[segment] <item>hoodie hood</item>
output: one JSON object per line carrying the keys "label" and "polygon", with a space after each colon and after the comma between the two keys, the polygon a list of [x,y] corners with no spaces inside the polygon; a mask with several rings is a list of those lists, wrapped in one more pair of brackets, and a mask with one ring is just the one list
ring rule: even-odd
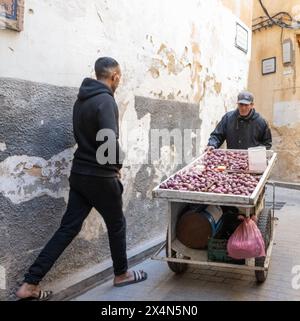
{"label": "hoodie hood", "polygon": [[249,123],[250,122],[258,118],[259,116],[259,115],[255,110],[254,108],[252,109],[251,110],[247,116],[242,116],[239,114],[239,110],[237,108],[236,112],[237,116],[236,121],[236,129],[239,129],[239,121],[245,121]]}
{"label": "hoodie hood", "polygon": [[112,96],[113,96],[113,93],[109,87],[102,83],[94,79],[90,78],[85,78],[83,81],[79,90],[78,97],[79,100],[85,100],[97,95],[106,93]]}

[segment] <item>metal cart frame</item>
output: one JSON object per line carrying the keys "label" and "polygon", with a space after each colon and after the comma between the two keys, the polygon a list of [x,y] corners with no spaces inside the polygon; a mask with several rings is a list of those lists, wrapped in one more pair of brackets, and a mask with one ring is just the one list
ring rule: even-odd
{"label": "metal cart frame", "polygon": [[[168,264],[174,264],[178,266],[192,264],[214,267],[230,268],[244,270],[251,270],[255,271],[256,277],[258,282],[264,282],[267,276],[274,239],[275,233],[276,219],[274,216],[275,192],[275,184],[273,184],[273,206],[271,220],[271,234],[268,248],[266,250],[266,256],[258,267],[254,259],[246,259],[244,265],[221,262],[208,261],[207,250],[190,249],[183,245],[176,237],[176,224],[178,215],[186,205],[191,203],[213,205],[234,206],[245,211],[245,215],[248,217],[253,214],[259,217],[263,210],[269,210],[265,208],[265,186],[277,159],[277,154],[272,151],[267,151],[268,165],[261,177],[253,193],[249,196],[211,193],[207,192],[198,192],[161,189],[157,186],[153,191],[153,197],[167,200],[168,204],[168,225],[166,242],[162,246],[152,257],[152,259],[167,261]],[[175,175],[187,170],[206,155],[203,155],[164,181],[165,182]],[[166,256],[160,256],[159,254],[166,246]],[[177,270],[171,269],[175,272],[180,273],[186,269],[179,269]],[[247,150],[235,150],[242,152],[247,152]],[[174,258],[174,251],[176,254]]]}

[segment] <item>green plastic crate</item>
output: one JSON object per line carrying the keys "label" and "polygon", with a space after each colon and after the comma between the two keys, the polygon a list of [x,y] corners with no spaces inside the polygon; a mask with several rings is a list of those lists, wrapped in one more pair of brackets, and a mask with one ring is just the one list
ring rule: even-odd
{"label": "green plastic crate", "polygon": [[216,262],[220,262],[236,264],[245,264],[245,260],[237,260],[232,258],[228,256],[227,249],[227,242],[229,242],[225,239],[220,239],[210,238],[208,241],[208,252],[207,250],[208,256],[208,261]]}

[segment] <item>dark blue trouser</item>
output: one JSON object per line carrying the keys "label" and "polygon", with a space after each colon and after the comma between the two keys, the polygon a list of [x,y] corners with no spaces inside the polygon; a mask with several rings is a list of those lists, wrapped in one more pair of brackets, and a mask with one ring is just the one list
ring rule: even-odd
{"label": "dark blue trouser", "polygon": [[60,226],[53,236],[41,252],[25,276],[24,282],[32,284],[38,284],[50,269],[58,258],[79,232],[85,219],[93,207],[102,215],[107,227],[111,254],[115,275],[121,275],[127,271],[128,265],[126,251],[126,223],[122,208],[122,197],[123,187],[120,181],[116,178],[106,178],[82,175],[71,173],[70,180],[70,188],[68,205]]}

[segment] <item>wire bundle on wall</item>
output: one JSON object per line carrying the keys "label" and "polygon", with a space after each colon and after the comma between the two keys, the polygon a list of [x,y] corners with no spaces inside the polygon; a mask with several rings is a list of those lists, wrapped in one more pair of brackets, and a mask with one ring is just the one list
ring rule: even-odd
{"label": "wire bundle on wall", "polygon": [[279,12],[272,16],[271,16],[261,0],[258,0],[266,16],[262,16],[258,18],[254,19],[255,20],[261,20],[252,25],[252,31],[256,31],[260,30],[264,28],[273,27],[271,26],[276,25],[283,29],[294,29],[292,30],[300,29],[300,21],[295,21],[292,17],[288,12]]}

